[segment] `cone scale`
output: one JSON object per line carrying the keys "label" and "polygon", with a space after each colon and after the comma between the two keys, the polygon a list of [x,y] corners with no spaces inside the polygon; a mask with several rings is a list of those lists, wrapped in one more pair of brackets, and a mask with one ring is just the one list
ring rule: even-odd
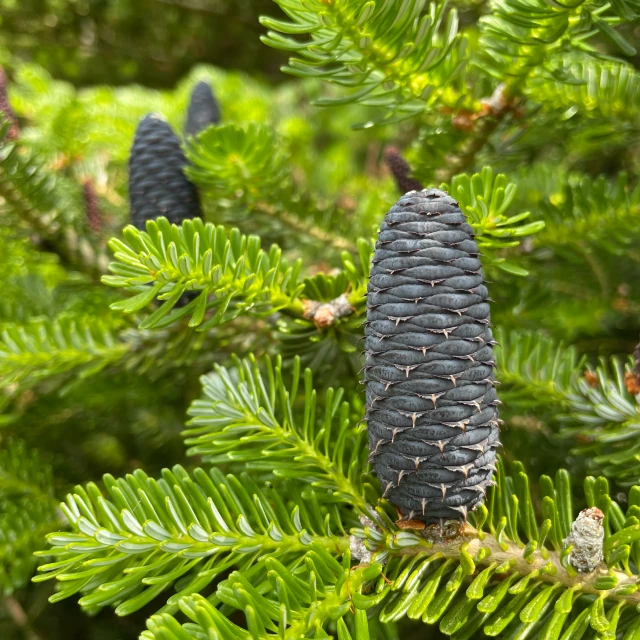
{"label": "cone scale", "polygon": [[402,519],[440,525],[449,520],[466,520],[467,514],[484,500],[486,489],[492,482],[499,433],[494,373],[493,344],[487,291],[472,230],[455,200],[442,191],[428,189],[406,193],[387,213],[378,236],[368,288],[365,345],[366,418],[368,425],[371,460],[386,498],[397,507]]}

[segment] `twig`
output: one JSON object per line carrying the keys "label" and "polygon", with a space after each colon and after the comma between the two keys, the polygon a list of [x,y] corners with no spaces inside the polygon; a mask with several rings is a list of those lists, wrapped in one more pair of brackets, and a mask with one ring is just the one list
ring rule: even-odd
{"label": "twig", "polygon": [[[89,242],[69,226],[64,228],[56,221],[54,212],[43,212],[36,209],[29,204],[25,205],[25,200],[21,192],[12,185],[10,178],[2,182],[3,189],[1,195],[9,206],[46,242],[50,244],[52,249],[66,262],[90,276],[95,280],[99,281],[101,276],[107,272],[108,260],[106,254],[92,246]],[[2,177],[2,167],[0,167],[0,177]]]}
{"label": "twig", "polygon": [[[480,539],[477,530],[467,523],[461,535],[447,541],[430,544],[427,540],[420,544],[397,551],[398,555],[413,555],[422,554],[429,556],[440,554],[446,558],[459,558],[462,545],[468,544],[467,551],[472,557],[477,556],[481,547],[491,551],[479,564],[483,564],[511,562],[510,574],[515,572],[523,576],[533,574],[544,582],[561,585],[567,589],[579,585],[583,594],[601,595],[603,591],[596,588],[595,583],[600,576],[614,576],[617,580],[617,586],[635,585],[638,577],[613,568],[609,569],[604,563],[589,573],[579,573],[574,576],[570,575],[562,564],[559,553],[555,551],[545,550],[544,555],[539,549],[528,559],[524,557],[522,547],[511,541],[505,541],[500,544],[494,535],[485,532],[484,539]],[[640,590],[628,595],[618,596],[610,592],[607,597],[636,605],[640,604]]]}

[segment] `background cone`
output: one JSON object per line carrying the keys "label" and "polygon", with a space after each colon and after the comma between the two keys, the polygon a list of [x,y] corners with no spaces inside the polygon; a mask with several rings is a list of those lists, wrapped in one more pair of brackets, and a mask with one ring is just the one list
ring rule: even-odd
{"label": "background cone", "polygon": [[193,136],[210,126],[219,123],[221,119],[220,108],[213,94],[211,86],[206,81],[200,81],[194,88],[192,92],[188,109],[185,127],[185,136]]}
{"label": "background cone", "polygon": [[173,223],[179,224],[184,220],[202,216],[198,193],[195,187],[186,177],[183,170],[187,163],[178,138],[166,122],[153,115],[147,115],[141,121],[137,128],[129,163],[129,193],[132,223],[138,228],[144,229],[146,221],[165,216]]}

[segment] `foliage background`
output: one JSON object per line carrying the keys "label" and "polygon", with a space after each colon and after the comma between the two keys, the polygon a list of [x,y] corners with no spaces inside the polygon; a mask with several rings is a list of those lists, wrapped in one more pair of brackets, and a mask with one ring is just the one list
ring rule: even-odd
{"label": "foliage background", "polygon": [[[115,617],[109,607],[88,618],[71,598],[49,607],[52,583],[27,584],[33,568],[31,553],[61,516],[55,505],[73,487],[109,473],[117,478],[142,467],[150,477],[177,463],[193,466],[181,438],[188,406],[201,395],[200,377],[236,352],[297,354],[313,370],[320,393],[330,385],[345,385],[353,416],[362,415],[362,400],[354,382],[360,367],[356,346],[364,303],[355,299],[364,278],[354,238],[369,239],[398,192],[382,160],[386,145],[401,147],[424,184],[450,183],[486,243],[495,323],[498,327],[506,460],[521,460],[532,476],[568,467],[576,489],[588,472],[609,476],[615,498],[637,481],[637,403],[624,380],[624,367],[640,335],[640,190],[637,179],[640,162],[640,58],[627,44],[640,40],[637,18],[613,21],[622,41],[596,28],[589,41],[598,55],[591,56],[570,33],[527,76],[509,54],[485,74],[480,59],[470,68],[467,86],[446,67],[435,79],[436,93],[421,96],[413,118],[356,131],[351,126],[374,121],[391,102],[341,101],[345,90],[312,77],[297,79],[279,72],[288,55],[260,42],[259,14],[282,19],[278,6],[269,0],[95,0],[4,0],[0,17],[0,61],[9,74],[9,100],[20,121],[21,142],[45,178],[36,191],[12,181],[12,166],[28,156],[4,157],[0,251],[2,258],[0,317],[4,349],[0,352],[3,504],[0,570],[5,597],[0,613],[0,638],[134,639],[163,601],[163,596],[127,617]],[[294,304],[258,319],[234,318],[214,330],[196,333],[173,328],[139,329],[149,310],[135,309],[132,316],[111,313],[108,305],[124,298],[119,290],[99,284],[96,270],[109,238],[119,236],[128,219],[126,164],[137,121],[148,112],[159,112],[181,132],[190,91],[201,78],[210,81],[221,104],[228,138],[221,152],[217,132],[193,158],[192,179],[203,189],[206,220],[261,235],[265,249],[277,241],[290,263],[300,258],[305,275],[326,274],[305,282],[303,298],[330,299],[348,289],[357,314],[328,332],[318,331]],[[535,224],[511,247],[501,246],[492,208],[471,189],[467,173],[484,183],[489,202],[503,180],[519,187],[508,199],[508,216],[531,211],[530,217],[513,225]],[[517,104],[485,132],[467,121],[503,78],[517,78]],[[499,3],[453,2],[474,55],[481,53],[488,28],[477,20],[498,13]],[[102,228],[97,235],[88,230],[82,185],[88,178],[98,196]],[[440,637],[437,628],[402,621],[398,637]],[[60,227],[88,240],[88,260],[61,235]],[[330,109],[312,105],[320,99],[337,101]],[[469,155],[466,145],[475,138],[483,142]],[[228,158],[235,153],[244,170]]]}

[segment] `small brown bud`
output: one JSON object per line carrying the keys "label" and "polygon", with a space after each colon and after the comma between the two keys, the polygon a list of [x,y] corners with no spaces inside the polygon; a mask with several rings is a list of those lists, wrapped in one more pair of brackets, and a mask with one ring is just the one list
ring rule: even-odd
{"label": "small brown bud", "polygon": [[624,380],[625,386],[628,392],[634,396],[640,393],[640,375],[632,371],[627,371],[624,376]]}
{"label": "small brown bud", "polygon": [[478,115],[470,111],[464,110],[457,113],[452,119],[452,123],[455,128],[468,133],[474,130],[474,124],[478,117]]}
{"label": "small brown bud", "polygon": [[336,316],[332,307],[330,304],[324,304],[319,307],[315,313],[313,320],[317,327],[324,328],[334,324]]}
{"label": "small brown bud", "polygon": [[348,301],[346,296],[344,294],[329,302],[321,302],[307,299],[303,301],[303,317],[313,321],[317,328],[325,328],[333,325],[341,318],[352,314],[354,309]]}
{"label": "small brown bud", "polygon": [[586,370],[588,371],[585,371],[584,378],[589,385],[590,386],[594,388],[597,388],[599,383],[598,384],[598,379],[596,375],[590,370]]}

